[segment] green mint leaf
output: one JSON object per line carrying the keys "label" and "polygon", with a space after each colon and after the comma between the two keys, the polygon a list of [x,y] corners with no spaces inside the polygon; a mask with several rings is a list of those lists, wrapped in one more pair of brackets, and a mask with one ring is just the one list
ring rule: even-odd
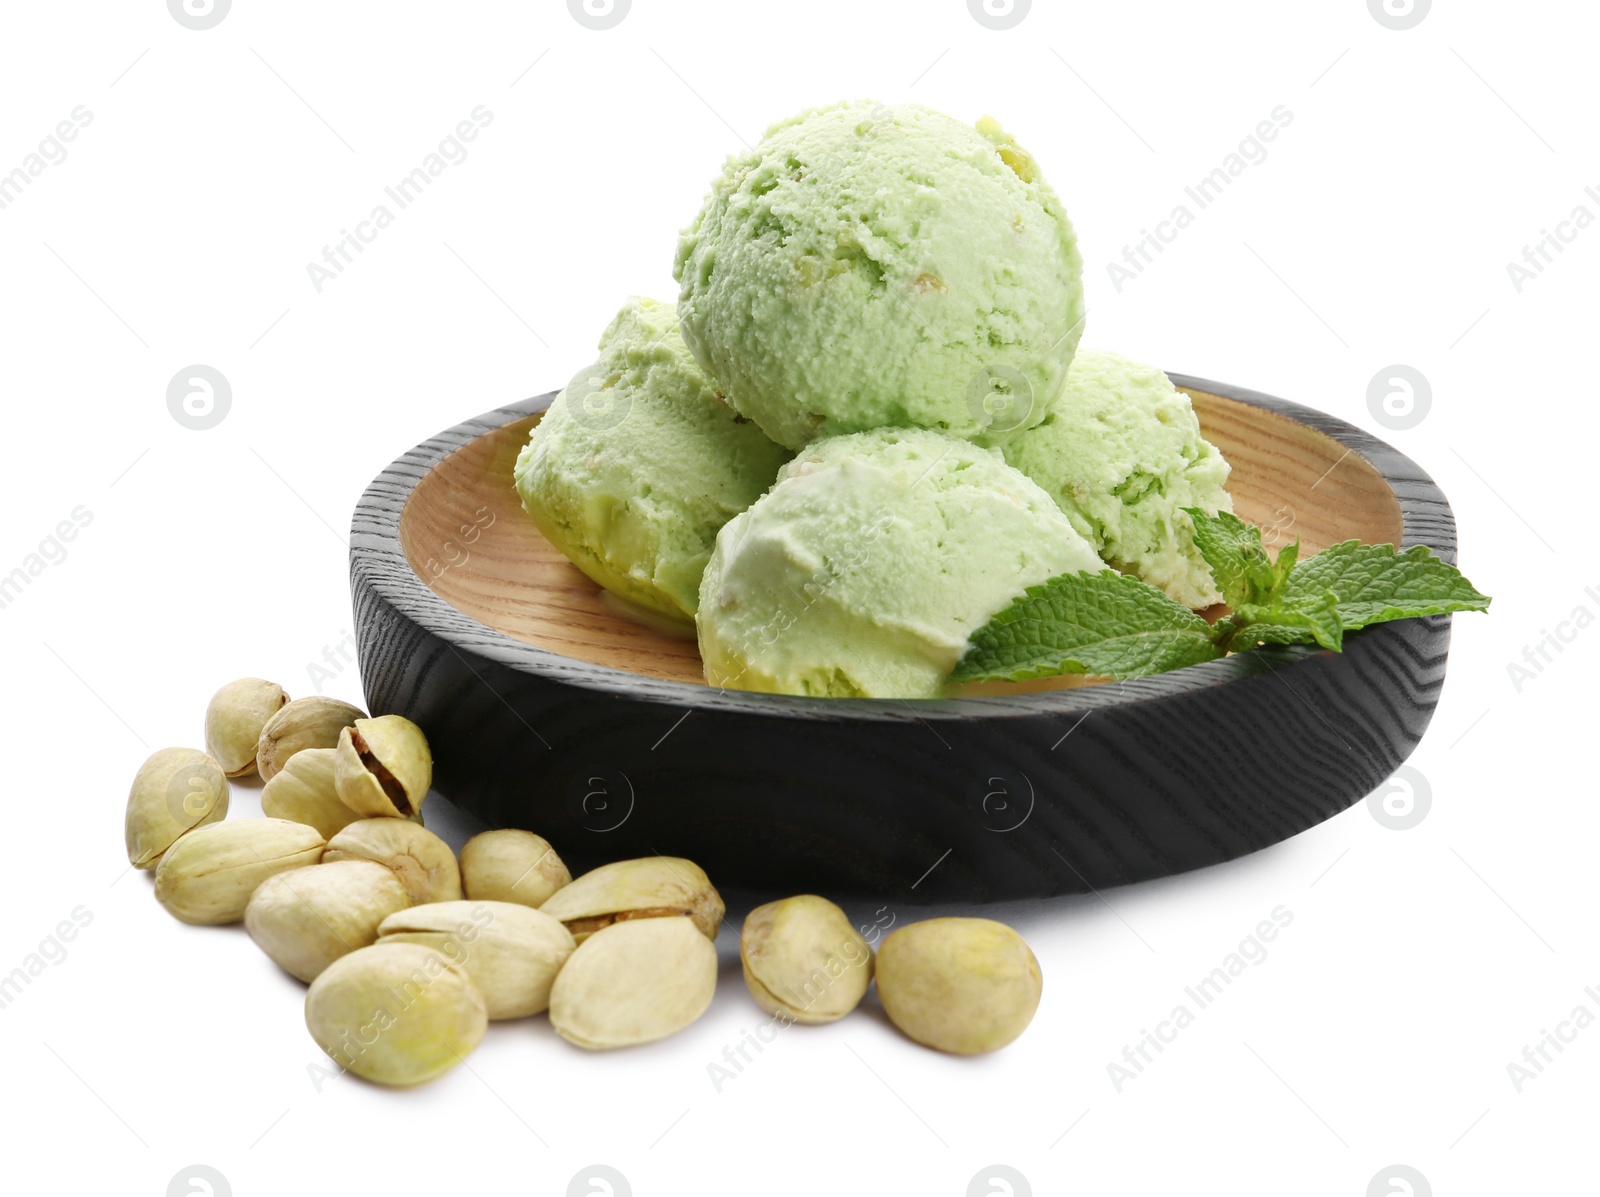
{"label": "green mint leaf", "polygon": [[1230,619],[1234,626],[1228,639],[1233,650],[1260,644],[1314,643],[1333,651],[1342,651],[1343,622],[1341,606],[1332,591],[1319,595],[1304,595],[1284,598],[1270,606],[1246,606],[1236,611]]}
{"label": "green mint leaf", "polygon": [[1291,569],[1281,598],[1286,602],[1308,602],[1330,593],[1336,597],[1340,621],[1346,632],[1383,621],[1453,612],[1488,610],[1491,599],[1481,593],[1453,566],[1436,557],[1426,546],[1416,546],[1398,553],[1393,545],[1370,545],[1352,540],[1333,545]]}
{"label": "green mint leaf", "polygon": [[1208,621],[1138,579],[1108,570],[1097,573],[1068,573],[1033,587],[971,636],[968,649],[952,674],[950,681],[1023,680],[1072,673],[1125,679],[1144,676],[1222,657]]}
{"label": "green mint leaf", "polygon": [[1301,542],[1297,540],[1278,551],[1274,564],[1274,578],[1273,593],[1278,596],[1284,592],[1287,579],[1297,562]]}
{"label": "green mint leaf", "polygon": [[1183,508],[1193,521],[1195,542],[1208,564],[1226,603],[1233,608],[1269,602],[1278,582],[1278,577],[1273,562],[1262,546],[1260,529],[1227,512],[1210,515],[1198,508]]}

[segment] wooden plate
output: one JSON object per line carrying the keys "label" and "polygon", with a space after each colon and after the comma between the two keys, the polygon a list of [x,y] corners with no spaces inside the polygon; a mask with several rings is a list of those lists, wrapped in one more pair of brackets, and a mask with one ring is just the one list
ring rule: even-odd
{"label": "wooden plate", "polygon": [[[772,895],[800,892],[887,897],[906,902],[993,900],[1099,889],[1218,863],[1281,841],[1343,810],[1378,786],[1414,748],[1431,718],[1446,668],[1449,616],[1381,624],[1347,636],[1342,655],[1304,647],[1261,650],[1130,683],[988,685],[942,701],[837,700],[720,692],[704,684],[693,638],[632,620],[545,540],[522,511],[511,483],[513,461],[553,394],[492,411],[438,435],[396,461],[371,484],[353,516],[352,581],[362,675],[370,710],[405,714],[423,726],[435,751],[437,791],[496,825],[528,828],[546,836],[574,869],[656,852],[695,858],[718,883]],[[1236,509],[1277,541],[1301,539],[1303,556],[1342,539],[1427,546],[1453,562],[1456,530],[1448,501],[1423,470],[1390,446],[1331,416],[1235,387],[1172,375],[1192,397],[1206,435],[1230,459]]]}

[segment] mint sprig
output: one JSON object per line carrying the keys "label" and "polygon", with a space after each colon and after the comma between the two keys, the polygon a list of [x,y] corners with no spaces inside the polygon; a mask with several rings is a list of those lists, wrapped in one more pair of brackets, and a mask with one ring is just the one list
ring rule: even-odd
{"label": "mint sprig", "polygon": [[1032,587],[975,634],[951,681],[967,681],[991,679],[1022,680],[1073,673],[1126,678],[1157,673],[1221,657],[1225,651],[1215,642],[1211,625],[1202,617],[1136,578],[1108,570],[1098,573],[1069,573]]}
{"label": "mint sprig", "polygon": [[1342,652],[1344,634],[1378,622],[1454,612],[1487,610],[1491,600],[1476,590],[1458,570],[1421,545],[1399,552],[1394,546],[1345,541],[1302,561],[1298,543],[1287,546],[1273,559],[1262,544],[1260,529],[1227,512],[1214,515],[1186,507],[1195,529],[1195,539],[1232,611],[1214,625],[1146,583],[1111,570],[1065,574],[1030,588],[973,635],[950,681],[1025,680],[1063,674],[1086,674],[1123,680],[1168,671],[1262,645],[1312,644]]}

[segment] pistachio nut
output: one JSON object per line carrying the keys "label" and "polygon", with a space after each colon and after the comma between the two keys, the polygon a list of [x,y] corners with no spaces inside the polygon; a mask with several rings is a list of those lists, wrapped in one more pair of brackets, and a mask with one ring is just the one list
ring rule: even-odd
{"label": "pistachio nut", "polygon": [[854,1010],[867,991],[873,972],[873,952],[839,906],[817,895],[801,895],[759,906],[745,918],[740,951],[744,980],[756,1002],[769,1013],[806,1025],[833,1022]]}
{"label": "pistachio nut", "polygon": [[329,840],[322,859],[326,862],[357,859],[375,861],[389,867],[401,881],[412,904],[460,900],[462,896],[459,868],[454,853],[445,841],[416,823],[396,818],[358,819],[345,827]]}
{"label": "pistachio nut", "polygon": [[165,908],[180,921],[196,924],[222,924],[240,921],[256,886],[275,874],[318,862],[326,843],[316,829],[289,820],[253,819],[211,824],[184,835],[163,855],[155,875],[155,895]]}
{"label": "pistachio nut", "polygon": [[334,783],[336,750],[331,748],[303,749],[293,755],[262,789],[260,797],[261,812],[270,817],[292,820],[314,827],[326,838],[330,839],[346,826],[363,817],[338,800]]}
{"label": "pistachio nut", "polygon": [[432,758],[425,736],[418,726],[400,715],[388,715],[359,720],[339,733],[335,780],[338,796],[350,808],[367,817],[409,817],[420,811],[432,781]]}
{"label": "pistachio nut", "polygon": [[546,840],[530,832],[513,829],[484,831],[466,842],[460,856],[463,889],[467,898],[518,903],[535,908],[542,906],[554,892],[572,881],[570,872]]}
{"label": "pistachio nut", "polygon": [[465,972],[438,952],[418,944],[380,942],[344,955],[323,971],[310,986],[305,1000],[305,1022],[314,1040],[339,1065],[366,1080],[389,1086],[413,1086],[439,1077],[463,1061],[484,1037],[488,1019],[483,999]]}
{"label": "pistachio nut", "polygon": [[687,916],[708,939],[714,939],[726,907],[702,869],[685,858],[656,856],[611,863],[592,870],[558,890],[539,908],[564,923],[580,945],[595,931],[623,921],[668,916]]}
{"label": "pistachio nut", "polygon": [[139,769],[130,789],[125,816],[125,837],[129,863],[139,869],[152,869],[176,840],[194,828],[222,820],[227,815],[229,794],[220,764],[207,754],[188,748],[164,748],[151,755]]}
{"label": "pistachio nut", "polygon": [[205,739],[207,750],[220,764],[228,777],[246,776],[256,771],[257,748],[262,731],[266,724],[290,699],[279,684],[257,678],[242,678],[224,685],[211,699],[205,714]]}
{"label": "pistachio nut", "polygon": [[528,906],[508,902],[471,900],[434,903],[389,914],[378,929],[380,943],[400,942],[417,943],[434,949],[465,970],[483,997],[490,1020],[516,1019],[540,1013],[549,1006],[551,985],[576,946],[570,933],[557,921]]}
{"label": "pistachio nut", "polygon": [[573,1044],[590,1050],[623,1047],[661,1039],[691,1025],[708,1007],[717,983],[717,953],[710,940],[687,917],[669,916],[621,921],[594,932],[584,940],[556,976],[550,999],[550,1020],[556,1032]]}
{"label": "pistachio nut", "polygon": [[386,867],[371,861],[342,861],[328,864],[314,864],[277,874],[258,885],[245,911],[244,920],[249,935],[276,964],[301,981],[310,982],[335,960],[350,952],[376,942],[380,922],[409,903],[399,879]]}
{"label": "pistachio nut", "polygon": [[891,1021],[911,1039],[939,1050],[959,1054],[974,1054],[995,1050],[1015,1040],[1028,1026],[1041,1000],[1042,980],[1038,962],[1020,935],[1000,922],[976,918],[937,918],[906,925],[885,937],[877,952],[876,973],[879,996]]}
{"label": "pistachio nut", "polygon": [[364,712],[348,703],[321,696],[311,696],[289,702],[270,718],[262,728],[256,751],[257,768],[263,781],[270,781],[298,751],[311,748],[336,748],[341,729],[365,717]]}

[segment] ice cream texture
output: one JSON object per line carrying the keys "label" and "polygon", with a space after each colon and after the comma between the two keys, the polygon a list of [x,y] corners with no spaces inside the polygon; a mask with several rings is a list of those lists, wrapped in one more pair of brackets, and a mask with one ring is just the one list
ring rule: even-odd
{"label": "ice cream texture", "polygon": [[1039,486],[1006,464],[998,451],[930,431],[884,429],[816,441],[782,469],[772,490],[722,529],[702,581],[697,628],[709,684],[796,696],[934,698],[967,646],[968,636],[1027,588],[1064,572],[1104,568],[1091,547]]}
{"label": "ice cream texture", "polygon": [[972,127],[921,106],[858,102],[810,111],[774,126],[756,147],[729,159],[697,218],[680,239],[675,268],[684,340],[730,403],[781,444],[797,449],[818,438],[883,427],[921,427],[995,444],[1044,419],[1061,388],[1080,335],[1084,316],[1079,250],[1067,213],[1030,156],[989,117]]}
{"label": "ice cream texture", "polygon": [[1112,353],[1085,347],[1076,352],[1064,390],[1043,422],[1005,444],[1006,460],[1038,483],[1107,563],[1164,591],[1171,599],[1197,609],[1221,601],[1210,570],[1194,542],[1192,523],[1180,508],[1195,507],[1212,514],[1232,510],[1232,500],[1224,488],[1231,469],[1218,449],[1204,438],[1190,400],[1159,370]]}
{"label": "ice cream texture", "polygon": [[723,524],[762,495],[790,455],[718,397],[682,342],[674,304],[631,298],[601,336],[597,363],[580,371],[544,413],[515,464],[515,483],[524,506],[544,535],[597,584],[645,609],[684,622],[694,617],[702,574]]}

